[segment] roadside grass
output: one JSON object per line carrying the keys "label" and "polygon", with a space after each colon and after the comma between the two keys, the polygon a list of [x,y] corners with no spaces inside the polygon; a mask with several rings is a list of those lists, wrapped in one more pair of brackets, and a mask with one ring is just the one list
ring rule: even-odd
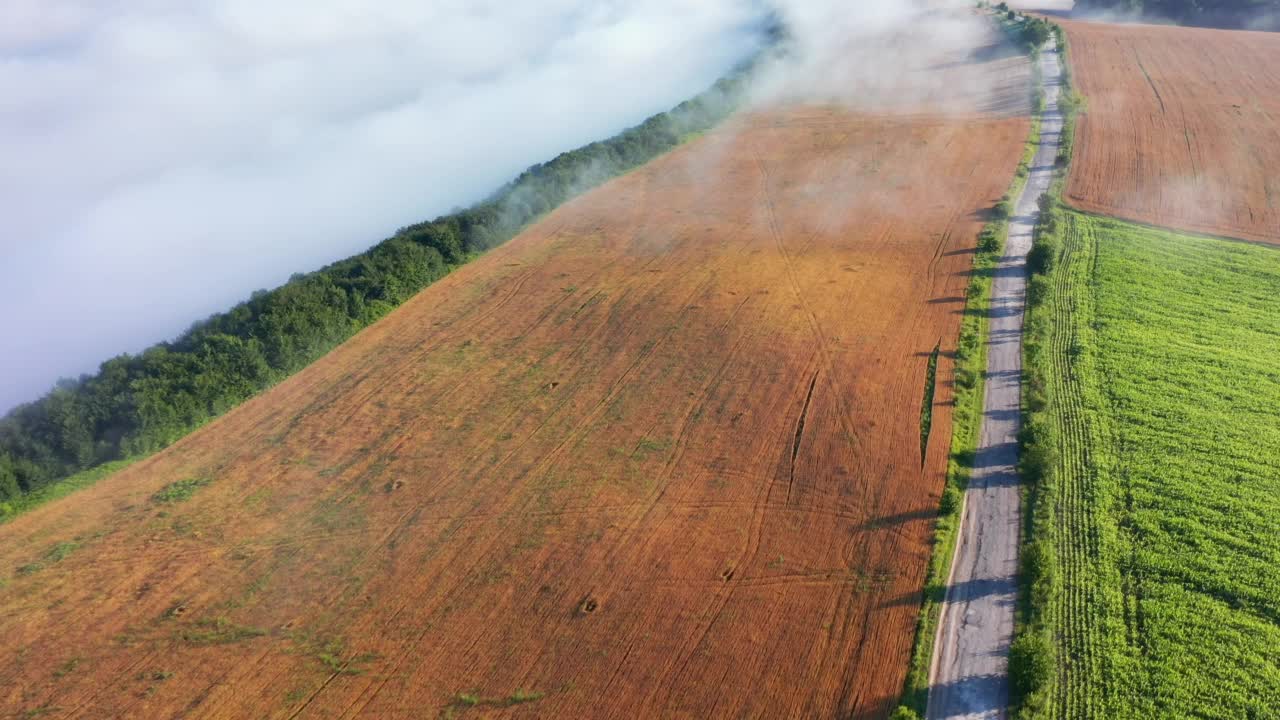
{"label": "roadside grass", "polygon": [[991,219],[979,235],[953,367],[953,389],[954,403],[951,444],[947,475],[935,528],[933,548],[926,576],[924,596],[916,631],[912,656],[900,706],[894,717],[908,718],[926,713],[929,685],[929,674],[939,618],[958,535],[964,492],[970,479],[981,429],[987,350],[988,317],[994,270],[1003,254],[1014,203],[1025,188],[1041,137],[1042,80],[1037,63],[1033,63],[1033,101],[1037,112],[1032,118],[1030,134],[1009,190],[993,210]]}
{"label": "roadside grass", "polygon": [[1177,233],[1054,208],[1055,222],[1042,233],[1043,262],[1032,286],[1027,353],[1033,398],[1025,469],[1035,479],[1028,555],[1031,625],[1019,636],[1052,645],[1051,673],[1030,687],[1022,716],[1062,718],[1186,716],[1262,718],[1280,703],[1280,470],[1280,260],[1273,248]]}
{"label": "roadside grass", "polygon": [[[1073,154],[1077,119],[1085,104],[1073,85],[1068,37],[1059,24],[1049,26],[1059,49],[1060,90],[1057,103],[1063,120],[1053,182],[1040,203],[1041,214],[1028,260],[1027,298],[1024,312],[1022,413],[1023,423],[1019,439],[1019,472],[1022,482],[1023,508],[1022,547],[1020,551],[1019,600],[1008,666],[1010,678],[1010,709],[1015,716],[1036,716],[1044,706],[1059,658],[1057,643],[1046,628],[1042,609],[1048,606],[1054,583],[1059,581],[1053,553],[1035,537],[1034,526],[1054,521],[1043,516],[1046,506],[1037,499],[1052,487],[1052,478],[1042,470],[1050,461],[1050,444],[1041,439],[1049,432],[1040,414],[1047,404],[1044,384],[1035,367],[1040,346],[1041,323],[1053,321],[1041,319],[1037,306],[1045,297],[1043,274],[1048,272],[1054,261],[1054,238],[1062,216],[1061,199]],[[1072,662],[1070,658],[1061,658],[1062,663]],[[1082,445],[1081,437],[1072,437]],[[1087,602],[1078,594],[1076,600]]]}

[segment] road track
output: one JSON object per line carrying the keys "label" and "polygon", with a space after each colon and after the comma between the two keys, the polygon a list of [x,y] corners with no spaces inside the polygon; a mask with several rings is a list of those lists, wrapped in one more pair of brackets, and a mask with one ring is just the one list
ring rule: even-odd
{"label": "road track", "polygon": [[1017,474],[1018,449],[1017,437],[1021,422],[1022,338],[1027,272],[1026,261],[1039,215],[1039,201],[1052,182],[1063,122],[1058,100],[1062,76],[1057,45],[1051,40],[1040,56],[1045,98],[1039,143],[1027,183],[1016,203],[1004,254],[995,271],[989,320],[983,419],[973,475],[965,495],[960,532],[941,615],[931,668],[927,719],[1005,718],[1009,702],[1008,653],[1014,626],[1021,519],[1020,479]]}

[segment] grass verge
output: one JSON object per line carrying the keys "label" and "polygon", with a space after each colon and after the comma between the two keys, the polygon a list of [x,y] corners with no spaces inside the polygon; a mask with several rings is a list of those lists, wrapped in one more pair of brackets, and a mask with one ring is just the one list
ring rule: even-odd
{"label": "grass verge", "polygon": [[1014,638],[1010,650],[1011,713],[1016,717],[1040,717],[1052,692],[1059,658],[1057,645],[1040,610],[1050,603],[1058,581],[1054,554],[1036,531],[1055,520],[1045,516],[1048,505],[1041,500],[1055,489],[1051,470],[1058,449],[1048,438],[1054,433],[1045,420],[1048,401],[1044,375],[1039,370],[1044,341],[1054,319],[1046,316],[1046,276],[1057,259],[1054,239],[1063,218],[1062,196],[1073,153],[1077,118],[1085,103],[1074,88],[1068,37],[1059,24],[1050,26],[1058,46],[1062,82],[1058,101],[1063,120],[1054,181],[1041,203],[1041,215],[1028,261],[1028,284],[1024,326],[1023,353],[1024,377],[1022,395],[1024,424],[1019,439],[1019,473],[1023,482],[1023,519],[1019,599]]}
{"label": "grass verge", "polygon": [[1059,95],[1059,106],[1063,119],[1054,179],[1041,204],[1041,215],[1028,261],[1028,282],[1023,341],[1023,426],[1019,439],[1019,473],[1023,483],[1023,546],[1020,553],[1019,595],[1014,638],[1010,648],[1009,668],[1011,689],[1010,707],[1014,716],[1036,716],[1044,707],[1060,656],[1039,610],[1050,602],[1051,588],[1058,581],[1053,553],[1037,539],[1035,528],[1053,521],[1043,516],[1046,507],[1040,498],[1053,487],[1053,479],[1044,470],[1050,463],[1051,443],[1045,441],[1046,429],[1043,412],[1047,403],[1044,379],[1037,371],[1043,338],[1053,320],[1044,318],[1045,284],[1043,276],[1054,262],[1051,239],[1063,218],[1061,200],[1072,157],[1078,115],[1085,104],[1074,88],[1070,64],[1070,49],[1066,33],[1056,23],[1050,27],[1058,46],[1062,82]]}

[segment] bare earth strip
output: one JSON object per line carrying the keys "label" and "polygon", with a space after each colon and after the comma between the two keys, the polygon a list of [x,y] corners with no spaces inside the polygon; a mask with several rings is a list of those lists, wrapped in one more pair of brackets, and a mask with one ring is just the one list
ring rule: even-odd
{"label": "bare earth strip", "polygon": [[1062,23],[1068,34],[1075,82],[1088,104],[1079,121],[1076,145],[1065,200],[1083,210],[1171,228],[1280,244],[1280,107],[1280,33],[1254,32],[1139,25],[1114,25],[1075,21]]}
{"label": "bare earth strip", "polygon": [[1026,187],[1017,202],[1004,256],[998,266],[993,285],[989,327],[988,358],[982,427],[972,480],[966,493],[958,543],[939,626],[931,673],[928,718],[1005,718],[1009,699],[1007,656],[1012,636],[1017,587],[1021,499],[1017,471],[1018,450],[1017,439],[1021,416],[1022,330],[1026,283],[1026,259],[1039,213],[1038,201],[1051,184],[1063,122],[1058,103],[1061,75],[1057,46],[1049,45],[1041,55],[1046,100],[1040,142]]}

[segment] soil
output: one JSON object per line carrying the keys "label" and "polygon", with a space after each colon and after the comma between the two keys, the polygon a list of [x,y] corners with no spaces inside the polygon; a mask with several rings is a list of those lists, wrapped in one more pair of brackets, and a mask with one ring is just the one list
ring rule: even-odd
{"label": "soil", "polygon": [[[804,106],[748,114],[560,208],[509,243],[449,275],[309,368],[145,461],[0,527],[0,705],[12,714],[48,711],[50,717],[416,718],[443,716],[580,717],[885,717],[896,703],[906,673],[950,441],[951,365],[977,234],[1012,177],[1030,127],[1026,117],[864,115],[841,108]],[[921,458],[920,414],[929,357],[941,345],[931,438]],[[205,480],[185,502],[158,502],[152,494],[184,478]]]}
{"label": "soil", "polygon": [[1280,131],[1280,33],[1064,21],[1069,40],[1074,81],[1087,100],[1087,110],[1079,119],[1076,147],[1066,193],[1067,201],[1078,209],[1171,228],[1270,243],[1280,243]]}

